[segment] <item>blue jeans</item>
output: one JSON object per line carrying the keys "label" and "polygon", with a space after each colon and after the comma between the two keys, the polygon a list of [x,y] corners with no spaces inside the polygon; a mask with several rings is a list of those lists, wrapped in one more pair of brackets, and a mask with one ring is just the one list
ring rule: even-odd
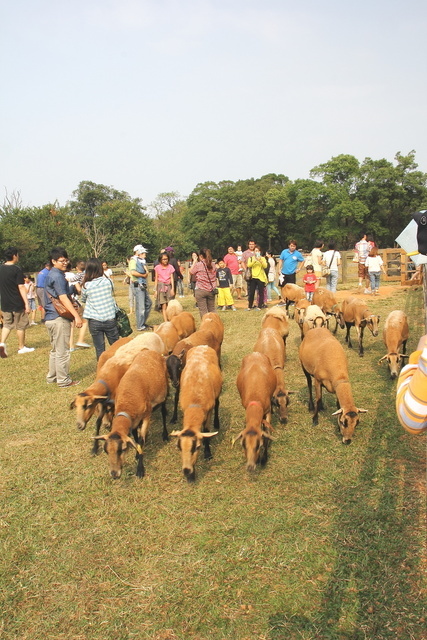
{"label": "blue jeans", "polygon": [[110,345],[117,341],[120,337],[118,331],[117,324],[115,319],[105,321],[101,321],[92,319],[88,319],[89,330],[91,335],[96,352],[97,361],[100,356],[105,350],[105,337],[107,338]]}
{"label": "blue jeans", "polygon": [[337,288],[338,278],[338,271],[333,271],[331,270],[330,274],[326,276],[326,289],[332,291],[332,292],[336,292]]}
{"label": "blue jeans", "polygon": [[281,298],[280,293],[277,287],[276,286],[274,281],[270,282],[268,282],[267,287],[267,296],[268,300],[272,300],[272,292],[275,291],[279,299]]}
{"label": "blue jeans", "polygon": [[146,288],[142,288],[139,286],[134,287],[134,283],[131,283],[131,285],[134,297],[135,316],[136,318],[137,330],[142,330],[145,326],[147,320],[152,306],[152,301]]}
{"label": "blue jeans", "polygon": [[379,289],[380,279],[380,273],[382,272],[370,272],[368,273],[372,292],[376,291]]}

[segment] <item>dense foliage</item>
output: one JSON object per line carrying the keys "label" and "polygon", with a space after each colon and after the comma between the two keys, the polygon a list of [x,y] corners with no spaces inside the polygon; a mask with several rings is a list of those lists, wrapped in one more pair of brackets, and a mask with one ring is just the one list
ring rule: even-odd
{"label": "dense foliage", "polygon": [[185,201],[175,192],[163,193],[150,205],[148,214],[140,199],[113,188],[87,181],[81,182],[67,205],[49,204],[42,207],[23,207],[18,198],[8,198],[0,209],[0,250],[11,244],[18,246],[21,252],[21,263],[25,269],[36,269],[44,262],[48,248],[59,244],[66,246],[73,259],[96,255],[113,264],[123,262],[136,243],[143,243],[148,249],[150,258],[154,257],[160,247],[173,246],[178,256],[187,257],[192,250],[204,246],[210,247],[214,255],[224,255],[228,245],[244,244],[252,236],[265,249],[280,252],[292,237],[302,248],[311,249],[316,238],[326,241],[334,240],[341,249],[351,248],[364,231],[371,232],[380,246],[393,246],[394,240],[409,221],[411,212],[427,207],[427,174],[419,171],[415,159],[415,150],[405,156],[398,152],[393,163],[385,159],[375,160],[367,158],[361,163],[352,155],[339,155],[312,169],[309,179],[292,180],[281,174],[269,174],[262,177],[236,181],[207,182],[198,184]]}

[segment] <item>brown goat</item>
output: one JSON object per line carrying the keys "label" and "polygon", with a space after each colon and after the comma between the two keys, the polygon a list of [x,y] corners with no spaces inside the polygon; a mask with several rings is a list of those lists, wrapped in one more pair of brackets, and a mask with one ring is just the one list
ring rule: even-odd
{"label": "brown goat", "polygon": [[283,425],[287,423],[288,417],[289,393],[286,388],[284,376],[285,347],[281,336],[277,330],[268,327],[261,329],[254,347],[254,352],[262,353],[268,357],[276,377],[276,387],[272,399],[273,404],[278,407],[280,421]]}
{"label": "brown goat", "polygon": [[294,310],[294,318],[299,327],[302,335],[302,327],[304,320],[305,315],[307,308],[312,304],[306,298],[302,298],[302,299],[295,303]]}
{"label": "brown goat", "polygon": [[179,314],[172,317],[171,321],[173,325],[177,331],[180,340],[189,336],[196,331],[194,316],[189,312],[184,311]]}
{"label": "brown goat", "polygon": [[378,327],[380,319],[378,315],[371,313],[364,301],[354,297],[348,297],[343,301],[342,306],[343,319],[345,323],[347,330],[345,339],[349,348],[353,348],[350,337],[350,330],[352,326],[355,326],[358,337],[359,347],[359,356],[363,357],[364,353],[363,344],[363,335],[365,327],[368,327],[374,337],[378,336]]}
{"label": "brown goat", "polygon": [[407,315],[403,311],[395,310],[387,316],[383,332],[383,339],[387,349],[387,354],[380,359],[379,363],[386,359],[390,370],[390,375],[391,379],[395,379],[399,373],[399,369],[402,364],[404,359],[409,357],[406,353],[406,345],[409,335],[409,331]]}
{"label": "brown goat", "polygon": [[[355,406],[348,374],[347,360],[343,348],[336,338],[325,328],[316,328],[306,334],[299,348],[299,355],[302,368],[306,377],[309,394],[309,410],[314,410],[313,425],[318,425],[318,412],[324,408],[322,400],[322,386],[328,391],[336,395],[338,410],[331,415],[338,415],[338,422],[343,444],[350,444],[356,427],[359,422],[359,414],[366,411]],[[313,403],[312,386],[312,377],[314,378],[316,399],[316,404]]]}
{"label": "brown goat", "polygon": [[171,321],[172,317],[176,316],[183,312],[183,308],[181,304],[178,300],[174,299],[173,299],[169,301],[169,302],[166,309],[166,316],[168,321]]}
{"label": "brown goat", "polygon": [[107,435],[97,436],[96,441],[101,440],[105,442],[104,449],[108,456],[110,474],[113,479],[120,478],[124,461],[124,455],[130,445],[136,449],[137,466],[136,471],[137,477],[143,477],[145,472],[143,462],[143,454],[142,447],[145,443],[153,410],[159,406],[161,407],[163,427],[163,440],[168,440],[168,435],[166,427],[166,400],[168,392],[168,383],[165,359],[156,351],[144,350],[136,357],[118,386],[116,398],[116,412],[113,419],[111,432]]}
{"label": "brown goat", "polygon": [[295,284],[288,283],[281,288],[281,294],[282,298],[285,302],[286,311],[288,314],[289,306],[291,303],[293,304],[302,299],[305,298],[305,292],[303,288]]}
{"label": "brown goat", "polygon": [[176,344],[172,353],[167,359],[167,368],[170,379],[175,390],[174,407],[174,412],[170,422],[174,425],[177,421],[177,414],[180,386],[181,371],[185,368],[187,352],[195,346],[208,345],[216,351],[218,358],[218,362],[220,362],[221,350],[221,343],[210,329],[200,329],[187,338],[182,339]]}
{"label": "brown goat", "polygon": [[323,287],[320,287],[314,292],[312,302],[320,307],[327,317],[335,317],[335,327],[332,333],[336,334],[338,326],[344,330],[345,325],[341,308],[334,294],[334,293]]}
{"label": "brown goat", "polygon": [[278,331],[284,343],[285,347],[285,359],[286,357],[286,343],[289,333],[289,324],[288,317],[286,311],[283,307],[275,305],[275,306],[269,308],[263,316],[261,325],[263,329],[270,328],[274,329]]}
{"label": "brown goat", "polygon": [[132,335],[127,337],[121,338],[108,347],[100,356],[97,363],[97,373],[101,369],[104,364],[109,358],[113,357],[119,348],[124,345],[130,342],[136,336]]}
{"label": "brown goat", "polygon": [[175,327],[172,321],[168,321],[160,324],[161,325],[154,326],[154,330],[155,334],[159,336],[162,340],[165,346],[165,350],[164,355],[169,355],[172,351],[176,344],[180,338],[178,331]]}
{"label": "brown goat", "polygon": [[328,328],[327,317],[318,305],[312,304],[306,310],[303,323],[301,327],[301,341],[308,331],[314,328],[324,327]]}
{"label": "brown goat", "polygon": [[258,462],[263,466],[267,463],[269,445],[272,439],[271,434],[272,428],[270,423],[271,419],[271,400],[277,384],[277,378],[267,356],[258,352],[254,352],[244,357],[237,378],[237,386],[245,412],[245,428],[233,440],[233,444],[240,438],[246,460],[246,467],[248,471],[254,471]]}
{"label": "brown goat", "polygon": [[[164,348],[162,340],[154,334],[145,333],[136,337],[117,348],[116,353],[110,358],[105,363],[97,372],[96,380],[84,391],[78,394],[70,405],[70,409],[77,409],[77,426],[78,430],[84,430],[88,422],[97,409],[99,411],[96,424],[96,435],[99,435],[101,425],[108,428],[111,424],[113,412],[115,395],[120,381],[140,351],[147,348],[161,353]],[[98,449],[98,443],[95,439],[91,453],[96,454]]]}
{"label": "brown goat", "polygon": [[224,325],[221,319],[217,313],[213,312],[210,312],[202,316],[200,325],[199,330],[209,329],[213,332],[220,344],[222,344],[224,336]]}
{"label": "brown goat", "polygon": [[[183,429],[179,431],[174,431],[169,435],[178,437],[177,445],[182,454],[182,467],[184,475],[190,483],[195,480],[195,466],[202,441],[204,445],[204,457],[209,460],[212,456],[209,441],[212,436],[216,435],[219,429],[219,400],[223,379],[216,352],[210,346],[202,345],[192,348],[187,354],[187,361],[181,377],[180,405],[183,411]],[[210,432],[210,423],[212,411],[214,411],[214,432]]]}

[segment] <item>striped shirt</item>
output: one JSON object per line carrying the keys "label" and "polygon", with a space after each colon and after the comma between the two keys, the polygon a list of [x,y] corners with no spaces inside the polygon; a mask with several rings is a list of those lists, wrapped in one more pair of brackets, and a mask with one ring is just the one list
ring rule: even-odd
{"label": "striped shirt", "polygon": [[208,271],[206,264],[202,261],[200,261],[190,268],[190,273],[196,277],[196,289],[211,291],[216,287],[216,270],[213,264],[212,269]]}
{"label": "striped shirt", "polygon": [[113,286],[111,280],[105,275],[85,283],[82,289],[82,302],[86,304],[83,314],[83,318],[101,321],[102,322],[114,319],[116,312],[116,304],[113,295]]}
{"label": "striped shirt", "polygon": [[407,432],[414,434],[424,433],[427,429],[427,347],[421,352],[415,352],[411,355],[409,364],[402,368],[398,381],[396,400],[396,411],[400,422]]}

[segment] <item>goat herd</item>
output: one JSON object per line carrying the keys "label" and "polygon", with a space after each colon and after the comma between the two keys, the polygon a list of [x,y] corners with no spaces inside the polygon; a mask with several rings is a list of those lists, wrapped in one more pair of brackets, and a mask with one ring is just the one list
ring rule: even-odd
{"label": "goat herd", "polygon": [[[219,432],[219,400],[223,379],[220,366],[224,327],[218,313],[204,314],[197,332],[193,315],[184,311],[178,300],[168,304],[168,321],[155,327],[154,332],[121,339],[108,348],[99,359],[95,381],[74,399],[70,408],[77,410],[77,428],[83,430],[92,416],[96,413],[96,431],[92,452],[97,454],[99,441],[103,441],[112,479],[120,479],[126,451],[131,447],[136,451],[136,476],[144,477],[143,450],[153,410],[159,407],[162,415],[164,441],[175,436],[181,454],[183,472],[188,481],[194,481],[196,460],[203,442],[205,459],[211,458],[210,438]],[[343,347],[329,330],[329,322],[335,317],[334,335],[339,325],[347,329],[345,340],[351,348],[350,327],[355,326],[359,343],[359,355],[363,357],[363,332],[367,326],[374,336],[378,335],[379,316],[370,312],[365,302],[357,297],[347,297],[340,306],[333,293],[322,288],[315,290],[312,303],[308,302],[301,286],[287,284],[281,292],[287,305],[270,307],[262,318],[262,324],[253,352],[244,357],[237,378],[237,386],[245,413],[245,427],[232,442],[240,440],[246,459],[246,467],[250,471],[266,463],[272,436],[271,418],[272,406],[277,410],[281,423],[286,423],[290,393],[286,387],[284,372],[287,339],[289,332],[289,304],[294,303],[294,317],[301,330],[299,356],[309,391],[309,410],[314,411],[313,425],[318,424],[318,413],[322,408],[322,386],[336,395],[338,423],[343,443],[350,444],[360,413],[367,411],[355,407],[348,372],[347,360]],[[407,316],[403,311],[391,311],[385,322],[383,338],[388,352],[380,361],[387,359],[393,379],[405,355],[408,334]],[[183,413],[182,428],[168,433],[166,425],[166,403],[169,389],[168,378],[172,383],[175,393],[172,423],[178,422],[178,403]],[[101,426],[110,431],[105,435],[100,435]],[[210,431],[212,412],[214,431]],[[315,401],[312,390],[314,379]]]}

